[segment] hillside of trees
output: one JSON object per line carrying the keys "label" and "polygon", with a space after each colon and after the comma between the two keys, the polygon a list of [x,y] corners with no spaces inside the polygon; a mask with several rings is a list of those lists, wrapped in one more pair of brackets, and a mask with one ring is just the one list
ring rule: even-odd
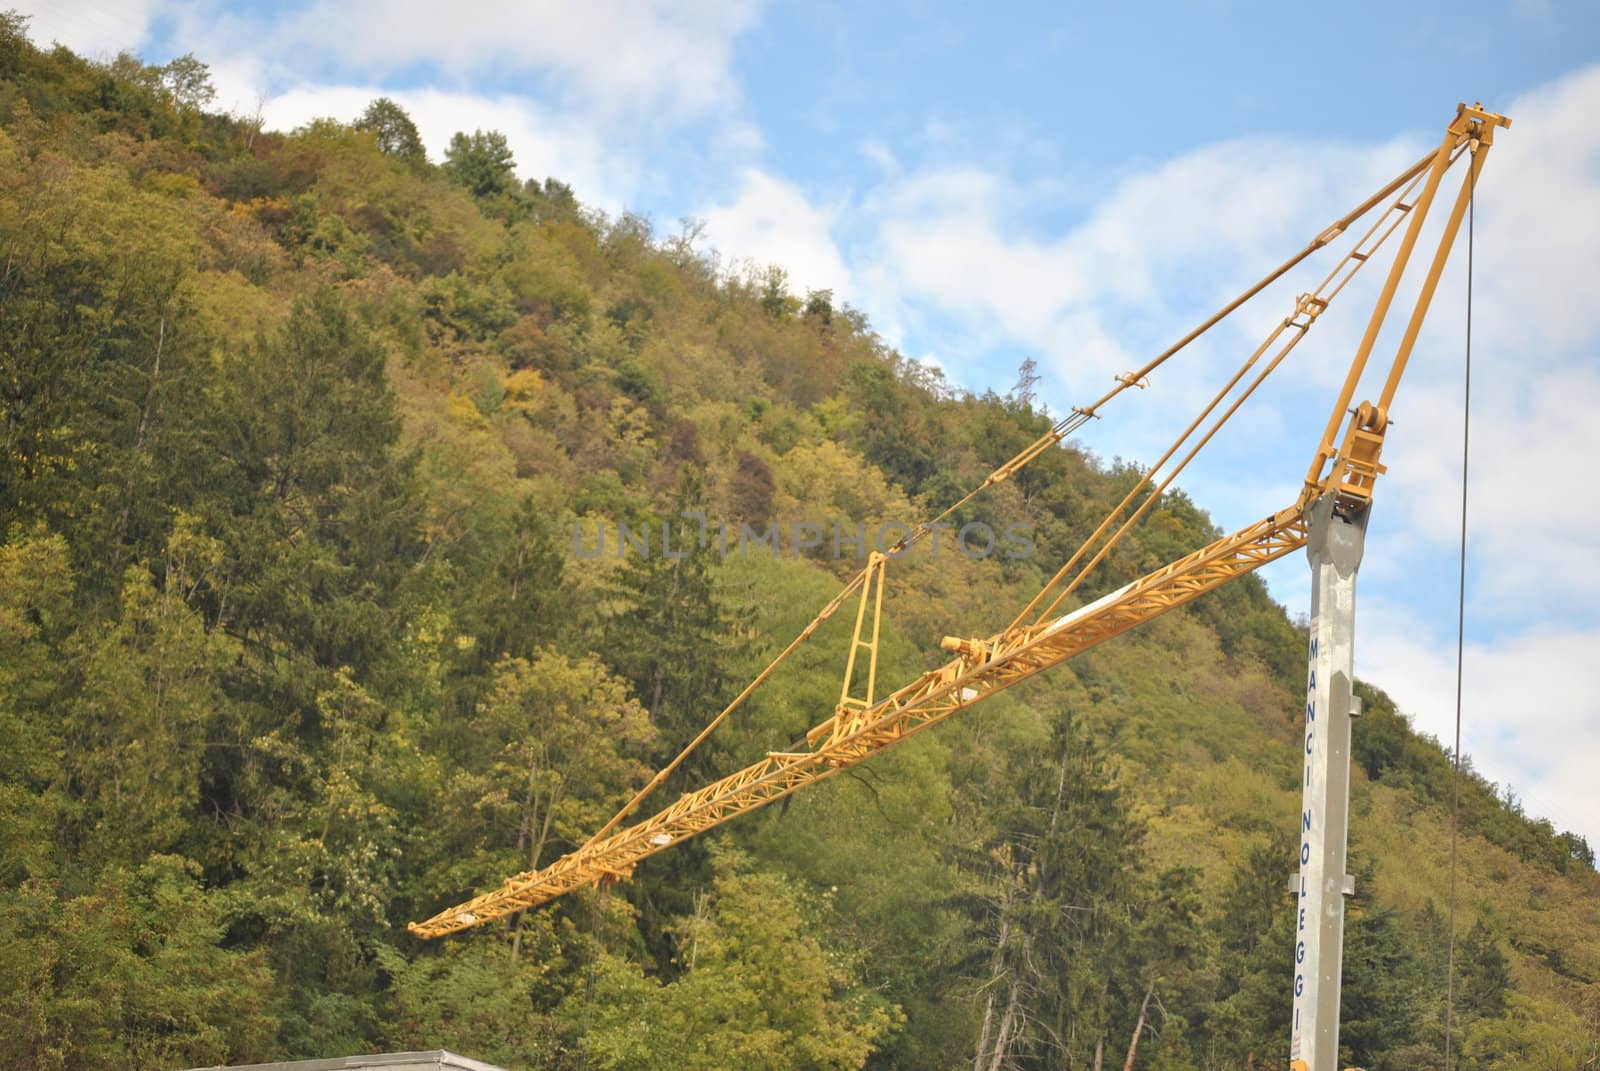
{"label": "hillside of trees", "polygon": [[[203,62],[92,61],[30,43],[25,18],[0,14],[0,1071],[166,1068],[444,1047],[515,1069],[1245,1069],[1286,1063],[1304,630],[1249,577],[990,701],[860,768],[642,864],[633,879],[434,943],[414,940],[404,926],[579,845],[791,638],[861,562],[830,547],[724,554],[681,514],[750,526],[915,521],[941,510],[1050,425],[1027,389],[970,395],[883,344],[863,315],[823,291],[794,294],[782,269],[730,266],[702,246],[698,229],[596,212],[559,180],[521,181],[562,161],[515,161],[500,134],[465,130],[436,161],[393,101],[285,133],[216,112]],[[1462,1069],[1600,1067],[1600,879],[1590,845],[1529,815],[1469,767],[1463,779],[1452,1046]],[[1372,683],[1356,734],[1343,1042],[1350,1062],[1372,1070],[1444,1066],[1452,763]],[[880,679],[898,683],[941,661],[938,637],[1000,628],[1138,477],[1071,444],[1049,452],[960,517],[1031,530],[1033,557],[912,554],[891,569]],[[693,758],[661,798],[792,742],[836,703],[850,624],[840,614]],[[1218,534],[1200,505],[1171,492],[1093,577],[1090,599]],[[659,534],[666,522],[684,556],[618,554],[617,525]]]}

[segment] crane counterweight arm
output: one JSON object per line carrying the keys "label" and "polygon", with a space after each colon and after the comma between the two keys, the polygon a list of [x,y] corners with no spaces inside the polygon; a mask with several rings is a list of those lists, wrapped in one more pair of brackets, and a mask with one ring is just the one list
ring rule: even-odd
{"label": "crane counterweight arm", "polygon": [[[1077,610],[1044,624],[1010,628],[983,640],[946,640],[960,654],[863,711],[842,707],[807,736],[824,742],[813,750],[772,753],[748,767],[683,796],[661,812],[565,856],[545,868],[516,875],[494,890],[408,927],[419,938],[440,937],[544,903],[584,886],[627,878],[640,860],[854,765],[987,697],[1305,545],[1307,528],[1301,509],[1293,506],[1165,566]],[[840,733],[838,719],[849,716],[850,726]]]}

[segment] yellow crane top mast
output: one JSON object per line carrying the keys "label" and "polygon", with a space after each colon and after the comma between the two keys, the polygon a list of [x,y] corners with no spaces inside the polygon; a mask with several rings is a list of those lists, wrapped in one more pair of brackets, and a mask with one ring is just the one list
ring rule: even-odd
{"label": "yellow crane top mast", "polygon": [[[1331,1071],[1336,1065],[1343,898],[1350,890],[1344,864],[1355,573],[1392,404],[1497,129],[1511,121],[1477,106],[1459,105],[1439,145],[1207,320],[1092,403],[1073,410],[961,500],[884,553],[876,553],[780,654],[609,822],[584,845],[541,869],[511,876],[499,887],[408,927],[421,939],[443,937],[550,901],[583,886],[626,879],[639,860],[855,765],[963,709],[1310,543],[1314,579],[1307,713],[1307,767],[1302,836],[1291,1058],[1297,1071]],[[950,660],[882,697],[877,692],[877,643],[888,564],[983,490],[1005,480],[1099,415],[1102,408],[1317,250],[1339,239],[1355,222],[1382,204],[1383,209],[1313,292],[1299,294],[1294,307],[1096,530],[1006,628],[987,637],[942,639]],[[1346,284],[1403,225],[1401,241],[1295,503],[1075,610],[1063,604],[1225,423],[1295,348]],[[839,702],[794,750],[772,752],[752,765],[683,795],[648,818],[617,828],[784,660],[854,596],[858,601]],[[1469,158],[1466,171],[1377,401],[1350,406],[1444,176],[1461,156]]]}

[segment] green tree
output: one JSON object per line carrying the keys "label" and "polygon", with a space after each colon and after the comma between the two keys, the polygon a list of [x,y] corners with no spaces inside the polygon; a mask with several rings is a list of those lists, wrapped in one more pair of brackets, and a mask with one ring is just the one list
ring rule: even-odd
{"label": "green tree", "polygon": [[381,152],[410,164],[426,163],[426,152],[416,125],[406,111],[389,97],[380,97],[372,101],[356,123],[356,129],[372,133],[376,138]]}
{"label": "green tree", "polygon": [[1505,1013],[1507,994],[1513,988],[1509,962],[1491,928],[1480,918],[1460,941],[1458,970],[1462,977],[1457,984],[1456,1006],[1461,1017],[1499,1018]]}
{"label": "green tree", "polygon": [[1206,1032],[1219,1051],[1238,1066],[1264,1066],[1285,1047],[1292,1000],[1289,982],[1294,930],[1294,903],[1285,883],[1294,859],[1290,847],[1258,844],[1251,845],[1235,865],[1225,885],[1215,929],[1219,941],[1217,997],[1207,1016]]}
{"label": "green tree", "polygon": [[1144,832],[1128,813],[1101,750],[1067,713],[1057,720],[1047,749],[1023,759],[1016,777],[1016,798],[1002,810],[989,851],[996,886],[985,922],[992,946],[974,1068],[995,1071],[1022,1062],[1041,1067],[1080,1066],[1112,1045],[1113,993],[1126,969],[1131,904],[1136,894],[1132,874]]}
{"label": "green tree", "polygon": [[1178,865],[1161,871],[1149,887],[1136,890],[1132,926],[1125,958],[1135,971],[1117,980],[1123,1006],[1119,1019],[1125,1023],[1132,1011],[1125,1062],[1134,1064],[1141,1053],[1155,1052],[1162,1067],[1183,1067],[1188,1054],[1184,1043],[1190,1016],[1202,1018],[1213,998],[1207,967],[1211,961],[1212,946],[1203,927],[1199,869]]}
{"label": "green tree", "polygon": [[428,766],[418,762],[404,726],[390,705],[380,702],[343,667],[323,676],[305,720],[315,720],[316,735],[297,732],[303,717],[297,713],[242,740],[236,734],[251,732],[248,706],[229,720],[219,750],[237,754],[237,765],[217,769],[211,791],[234,810],[211,844],[211,870],[227,878],[232,932],[247,935],[277,976],[272,1010],[279,1023],[274,1050],[287,1056],[304,1057],[371,1047],[380,1032],[377,997],[383,985],[374,956],[375,943],[391,939],[390,907],[402,889],[402,848],[420,821],[421,803],[402,821],[399,804],[427,785]]}
{"label": "green tree", "polygon": [[[650,772],[640,759],[655,738],[644,710],[629,694],[628,686],[591,658],[573,661],[549,649],[531,659],[510,658],[496,666],[493,686],[471,723],[472,752],[454,790],[476,827],[489,833],[468,844],[474,854],[496,849],[495,862],[520,870],[534,870],[559,852],[571,850],[599,828],[643,782]],[[513,940],[513,957],[521,947],[520,915]]]}
{"label": "green tree", "polygon": [[514,172],[515,160],[504,133],[478,130],[469,136],[463,132],[454,133],[447,151],[443,168],[453,181],[464,187],[475,197],[482,199],[507,193],[516,188]]}
{"label": "green tree", "polygon": [[385,349],[331,293],[323,292],[297,305],[284,329],[224,358],[226,376],[211,459],[216,468],[205,521],[229,555],[223,575],[205,589],[210,617],[246,643],[255,664],[308,707],[313,680],[296,663],[306,659],[326,672],[344,664],[361,676],[383,655],[402,578],[422,550],[418,540],[413,457],[398,450],[400,426],[393,389],[385,375]]}
{"label": "green tree", "polygon": [[69,699],[72,682],[66,651],[76,619],[73,580],[66,539],[39,526],[26,535],[14,528],[11,541],[0,546],[0,888],[12,888],[17,882],[54,875],[60,862],[59,835],[66,818],[67,801],[59,781],[65,742],[58,711]]}
{"label": "green tree", "polygon": [[227,948],[221,897],[206,892],[196,878],[195,865],[175,856],[154,856],[133,870],[114,867],[100,874],[90,891],[72,897],[54,882],[31,881],[0,899],[0,990],[0,1067],[7,1071],[85,1071],[112,1066],[192,1066],[254,1061],[269,1054],[274,1026],[267,995],[271,979],[260,953]]}
{"label": "green tree", "polygon": [[211,80],[209,66],[199,60],[191,53],[187,53],[170,61],[159,69],[160,83],[180,110],[194,112],[202,110],[214,101],[216,93]]}
{"label": "green tree", "polygon": [[7,269],[0,273],[0,302],[7,310],[9,329],[0,334],[0,486],[0,526],[44,520],[69,539],[80,582],[113,600],[130,560],[160,556],[173,504],[187,504],[197,492],[204,414],[216,368],[206,341],[194,327],[192,295],[185,286],[200,252],[190,221],[168,199],[138,187],[112,168],[87,169],[60,160],[48,166],[40,161],[11,172],[38,192],[23,205],[9,183],[0,182],[0,243],[7,251]]}
{"label": "green tree", "polygon": [[862,361],[852,366],[845,379],[852,401],[862,412],[859,435],[864,455],[910,493],[919,493],[935,469],[933,436],[925,421],[921,404],[927,396],[911,382],[909,362],[889,364]]}
{"label": "green tree", "polygon": [[544,514],[549,507],[529,495],[516,510],[503,540],[498,544],[491,568],[485,570],[483,590],[470,609],[476,621],[475,632],[481,637],[478,648],[492,660],[506,656],[529,657],[540,644],[570,639],[575,606],[572,592],[564,577],[565,564],[558,541],[557,526]]}
{"label": "green tree", "polygon": [[448,1048],[508,1067],[556,1067],[560,1052],[559,1019],[548,1010],[541,1010],[534,998],[561,949],[543,941],[539,956],[519,961],[508,959],[497,945],[463,938],[409,960],[390,946],[379,946],[377,956],[391,980],[385,1029],[386,1045],[396,1049]]}
{"label": "green tree", "polygon": [[116,621],[86,630],[76,643],[80,683],[74,701],[64,710],[64,775],[72,800],[73,850],[85,852],[97,861],[136,866],[149,855],[180,848],[200,795],[200,771],[206,723],[223,703],[222,682],[227,665],[238,654],[222,634],[209,631],[181,597],[187,578],[181,568],[172,568],[159,587],[145,566],[130,567]]}
{"label": "green tree", "polygon": [[[605,646],[618,670],[630,681],[661,732],[662,757],[671,757],[721,709],[728,677],[726,667],[727,623],[713,584],[711,567],[716,547],[690,515],[704,510],[702,480],[693,470],[683,470],[672,517],[650,526],[652,542],[646,553],[630,553],[617,575],[614,593],[623,605],[605,625]],[[706,773],[702,758],[685,766],[697,775]]]}
{"label": "green tree", "polygon": [[671,927],[682,975],[664,986],[624,960],[607,956],[600,962],[593,992],[576,994],[569,1000],[568,1022],[588,1022],[577,1042],[592,1066],[610,1071],[719,1071],[735,1067],[768,1068],[778,1071],[843,1071],[862,1067],[899,1020],[899,1012],[859,984],[859,967],[840,950],[826,947],[817,935],[807,903],[789,883],[777,875],[740,872],[723,857],[711,896],[696,899],[697,910]]}
{"label": "green tree", "polygon": [[793,315],[800,306],[799,301],[789,291],[789,280],[787,271],[780,266],[770,265],[759,275],[760,289],[760,305],[766,315],[776,320],[785,319]]}
{"label": "green tree", "polygon": [[1592,1018],[1585,1024],[1575,1012],[1552,1001],[1520,993],[1508,996],[1505,1014],[1498,1018],[1480,1020],[1471,1027],[1462,1050],[1463,1066],[1476,1071],[1520,1071],[1531,1067],[1553,1071],[1582,1071],[1593,1065],[1597,1031]]}
{"label": "green tree", "polygon": [[1341,995],[1341,1059],[1346,1063],[1382,1071],[1390,1067],[1397,1071],[1405,1064],[1396,1060],[1397,1051],[1418,1042],[1427,983],[1415,943],[1392,910],[1380,908],[1350,913],[1346,928]]}

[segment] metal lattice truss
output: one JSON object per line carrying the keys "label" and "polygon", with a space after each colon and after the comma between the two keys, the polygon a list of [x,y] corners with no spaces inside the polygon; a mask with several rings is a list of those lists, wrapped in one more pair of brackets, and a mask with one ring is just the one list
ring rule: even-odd
{"label": "metal lattice truss", "polygon": [[[979,701],[1305,545],[1306,525],[1298,506],[1253,524],[1051,623],[1005,630],[986,640],[946,640],[959,656],[862,711],[845,705],[807,735],[820,744],[813,750],[771,753],[750,766],[682,797],[661,812],[564,857],[541,870],[515,875],[498,888],[409,927],[424,939],[448,935],[491,919],[543,904],[580,887],[629,877],[637,862],[684,840],[849,768]],[[875,606],[867,606],[867,619],[875,630]]]}

